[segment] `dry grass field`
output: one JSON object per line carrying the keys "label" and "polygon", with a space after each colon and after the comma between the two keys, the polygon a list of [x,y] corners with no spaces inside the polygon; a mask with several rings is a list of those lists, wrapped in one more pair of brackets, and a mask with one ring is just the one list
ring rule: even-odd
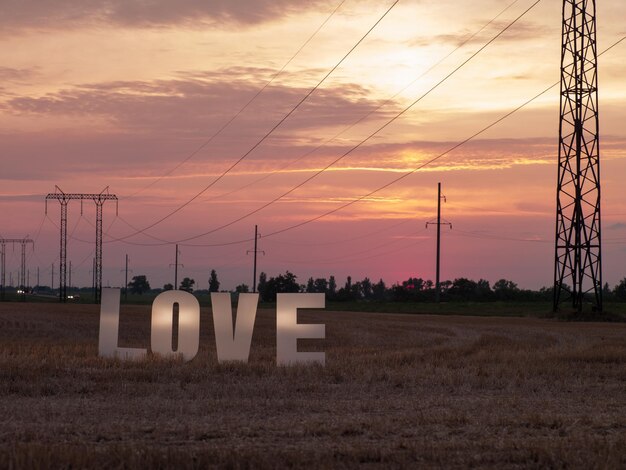
{"label": "dry grass field", "polygon": [[[75,305],[0,303],[0,468],[205,468],[215,466],[231,468],[371,467],[452,468],[626,468],[626,324],[569,323],[533,318],[514,318],[308,312],[300,314],[300,322],[325,322],[327,340],[303,341],[300,348],[326,350],[327,367],[275,367],[275,312],[259,310],[249,364],[217,365],[210,310],[202,310],[201,352],[190,364],[153,358],[133,363],[97,358],[98,306]],[[150,306],[122,306],[121,346],[149,347]]]}

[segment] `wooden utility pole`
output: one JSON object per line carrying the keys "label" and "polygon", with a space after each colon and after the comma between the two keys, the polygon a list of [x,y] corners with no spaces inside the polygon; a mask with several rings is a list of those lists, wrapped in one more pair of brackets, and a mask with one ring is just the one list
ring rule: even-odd
{"label": "wooden utility pole", "polygon": [[447,225],[451,228],[452,226],[450,222],[441,222],[441,201],[446,202],[446,197],[441,194],[441,184],[439,181],[438,186],[437,209],[437,222],[428,222],[425,226],[433,225],[437,225],[436,248],[436,271],[435,294],[435,300],[438,304],[440,301],[440,272],[441,250],[441,225]]}
{"label": "wooden utility pole", "polygon": [[126,300],[128,296],[128,271],[129,259],[128,254],[126,254],[125,259],[125,281],[124,294]]}
{"label": "wooden utility pole", "polygon": [[252,253],[254,254],[253,271],[253,293],[256,293],[257,271],[257,256],[259,252],[265,255],[265,252],[261,250],[258,250],[258,240],[259,236],[258,231],[258,227],[259,226],[255,225],[254,249],[255,250],[248,250],[246,254]]}
{"label": "wooden utility pole", "polygon": [[178,291],[178,268],[179,266],[184,267],[184,265],[183,264],[179,264],[178,259],[179,261],[179,253],[178,244],[175,245],[176,250],[175,255],[175,261],[174,265],[170,264],[170,267],[174,266],[175,270],[174,289]]}

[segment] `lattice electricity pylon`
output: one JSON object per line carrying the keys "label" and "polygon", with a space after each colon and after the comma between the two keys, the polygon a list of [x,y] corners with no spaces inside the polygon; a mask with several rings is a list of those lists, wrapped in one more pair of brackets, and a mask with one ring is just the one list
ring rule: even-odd
{"label": "lattice electricity pylon", "polygon": [[20,287],[23,292],[25,297],[26,288],[30,286],[26,286],[26,248],[27,244],[32,244],[34,248],[34,241],[26,237],[21,239],[10,239],[0,238],[0,280],[1,284],[0,289],[0,296],[4,301],[6,284],[6,245],[10,243],[14,245],[18,242],[21,246],[21,256],[20,283]]}
{"label": "lattice electricity pylon", "polygon": [[95,290],[94,299],[96,303],[99,303],[102,285],[102,210],[104,203],[108,200],[114,200],[116,203],[116,215],[118,207],[118,199],[116,195],[110,194],[108,185],[101,193],[96,194],[86,193],[65,193],[57,186],[55,186],[55,192],[51,193],[46,196],[46,215],[47,213],[47,201],[53,199],[58,200],[61,204],[60,249],[59,273],[60,279],[59,298],[61,302],[65,302],[67,298],[67,207],[70,200],[81,200],[81,216],[82,214],[82,200],[93,200],[96,206],[96,253],[94,270]]}
{"label": "lattice electricity pylon", "polygon": [[555,312],[561,303],[569,300],[576,311],[580,312],[586,300],[592,301],[595,311],[602,311],[601,229],[600,206],[600,170],[597,62],[596,23],[595,0],[563,0],[560,118],[555,257],[554,300],[553,305]]}

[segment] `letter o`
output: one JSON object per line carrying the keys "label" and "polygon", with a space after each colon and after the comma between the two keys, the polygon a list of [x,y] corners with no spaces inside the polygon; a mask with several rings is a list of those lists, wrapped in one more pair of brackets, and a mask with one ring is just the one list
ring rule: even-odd
{"label": "letter o", "polygon": [[[198,300],[191,294],[185,291],[177,290],[162,292],[155,298],[152,308],[151,343],[152,352],[168,357],[180,354],[184,361],[190,361],[197,355],[199,347],[200,308]],[[179,304],[179,322],[178,347],[176,353],[172,349],[173,311],[174,303]]]}

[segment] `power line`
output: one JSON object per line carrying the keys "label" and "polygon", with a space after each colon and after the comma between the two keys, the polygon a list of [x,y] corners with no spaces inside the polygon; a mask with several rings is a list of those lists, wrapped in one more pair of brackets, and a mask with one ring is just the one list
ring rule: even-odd
{"label": "power line", "polygon": [[412,86],[472,40],[518,2],[520,0],[514,0],[494,17],[477,31],[470,35],[457,46],[405,86],[374,109],[370,111],[342,130],[316,147],[306,152],[296,159],[291,161],[279,168],[251,182],[233,190],[205,199],[209,201],[219,199],[231,195],[255,185],[263,181],[310,156],[355,127],[386,106]]}
{"label": "power line", "polygon": [[463,237],[482,239],[496,240],[507,241],[526,242],[537,243],[553,243],[553,240],[530,238],[525,238],[511,237],[494,234],[491,234],[487,232],[465,231],[454,228],[451,233]]}
{"label": "power line", "polygon": [[397,4],[401,0],[395,0],[393,3],[385,12],[374,24],[344,56],[326,74],[307,94],[260,139],[247,151],[243,155],[200,191],[191,198],[172,211],[137,232],[118,239],[123,240],[144,232],[158,225],[183,209],[194,201],[212,187],[254,151],[278,129],[326,80],[348,57],[369,35]]}
{"label": "power line", "polygon": [[[304,221],[267,234],[264,238],[268,238],[298,228],[326,217],[355,204],[383,190],[400,181],[433,163],[478,137],[490,129],[527,106],[548,92],[560,83],[556,82],[508,113],[507,113],[464,140],[459,142],[437,156],[387,183],[366,194],[344,204],[336,208]],[[220,247],[237,245],[249,242],[255,240],[252,238],[220,243],[208,243],[182,244],[183,246],[194,247]],[[163,241],[163,243],[153,244],[143,244],[125,240],[134,234],[120,238],[114,238],[108,242],[120,241],[128,244],[144,246],[162,246],[168,244],[174,244],[176,241]],[[626,36],[623,36],[599,54],[598,57],[602,56],[626,40]]]}
{"label": "power line", "polygon": [[265,90],[273,82],[313,39],[330,20],[345,2],[345,0],[342,0],[334,9],[330,14],[323,22],[308,38],[292,56],[287,61],[265,84],[262,88],[258,90],[254,96],[241,108],[224,124],[202,144],[185,158],[167,172],[136,192],[132,193],[129,197],[133,197],[148,189],[176,171],[179,168],[195,156],[201,151],[219,135],[248,108]]}
{"label": "power line", "polygon": [[[315,264],[326,264],[330,265],[334,264],[360,260],[366,260],[387,254],[404,250],[412,246],[425,242],[427,238],[420,239],[411,243],[407,246],[366,257],[360,256],[363,254],[370,253],[375,250],[393,245],[407,240],[407,238],[398,238],[395,240],[371,247],[366,250],[361,250],[330,259],[322,260],[315,259]],[[284,260],[276,260],[280,262],[290,264],[311,264],[312,260],[296,260],[292,261]],[[419,235],[427,230],[424,228],[420,230],[404,236],[409,237]]]}
{"label": "power line", "polygon": [[[38,228],[35,233],[36,233],[33,239],[34,244],[36,244],[41,232],[46,219],[46,218],[45,214],[42,218]],[[27,262],[30,262],[30,260],[35,254],[35,250],[33,249],[32,251],[28,253],[27,258]],[[0,238],[2,238],[1,236],[0,234]]]}
{"label": "power line", "polygon": [[[560,83],[557,81],[536,95],[481,129],[465,139],[455,144],[450,148],[424,163],[366,194],[352,200],[336,208],[309,219],[275,231],[264,236],[264,239],[299,228],[338,212],[359,202],[389,187],[437,161],[473,140],[524,108],[548,92]],[[238,240],[222,243],[202,244],[198,243],[192,244],[183,244],[183,246],[196,247],[213,247],[226,246],[247,243],[254,240],[252,238]],[[623,36],[597,56],[599,57],[605,54],[626,40],[626,36]]]}
{"label": "power line", "polygon": [[[520,1],[514,0],[479,29],[465,39],[457,46],[446,55],[433,64],[425,71],[399,91],[390,97],[381,104],[338,133],[315,148],[305,153],[296,159],[252,182],[236,189],[216,196],[206,200],[213,200],[234,194],[242,190],[252,186],[280,172],[286,168],[298,162],[314,153],[353,128],[387,105],[422,78],[433,70],[456,52],[467,44],[488,27],[502,15]],[[125,239],[128,237],[117,238],[111,237],[113,241],[123,241],[128,244],[139,246],[165,246],[176,242],[167,240],[151,235],[127,221],[121,216],[119,216],[121,221],[138,233],[143,233],[145,236],[161,243],[149,243],[131,242]],[[343,2],[330,14],[332,16],[344,2]],[[319,27],[315,34],[316,34],[326,22]],[[357,237],[349,240],[351,241],[362,237]],[[335,242],[328,242],[324,244],[331,244]],[[264,87],[255,97],[263,91]],[[242,110],[250,104],[251,100]],[[293,60],[294,55],[289,61]],[[329,15],[326,21],[330,19]],[[278,74],[271,79],[273,80]],[[281,71],[286,67],[286,64]]]}
{"label": "power line", "polygon": [[307,246],[311,247],[316,246],[324,246],[333,245],[350,242],[370,237],[371,236],[376,235],[414,221],[420,216],[416,216],[405,220],[401,222],[372,231],[357,236],[344,239],[324,242],[307,243],[303,243],[280,240],[270,240],[281,244],[297,246]]}
{"label": "power line", "polygon": [[292,188],[257,208],[227,223],[210,230],[194,236],[181,239],[177,242],[186,242],[211,234],[235,224],[249,217],[274,204],[286,196],[292,193],[309,182],[358,149],[397,120],[432,92],[438,88],[502,35],[538,4],[543,0],[536,0],[532,5],[516,18],[507,25],[475,52],[423,94],[366,137],[323,168]]}

